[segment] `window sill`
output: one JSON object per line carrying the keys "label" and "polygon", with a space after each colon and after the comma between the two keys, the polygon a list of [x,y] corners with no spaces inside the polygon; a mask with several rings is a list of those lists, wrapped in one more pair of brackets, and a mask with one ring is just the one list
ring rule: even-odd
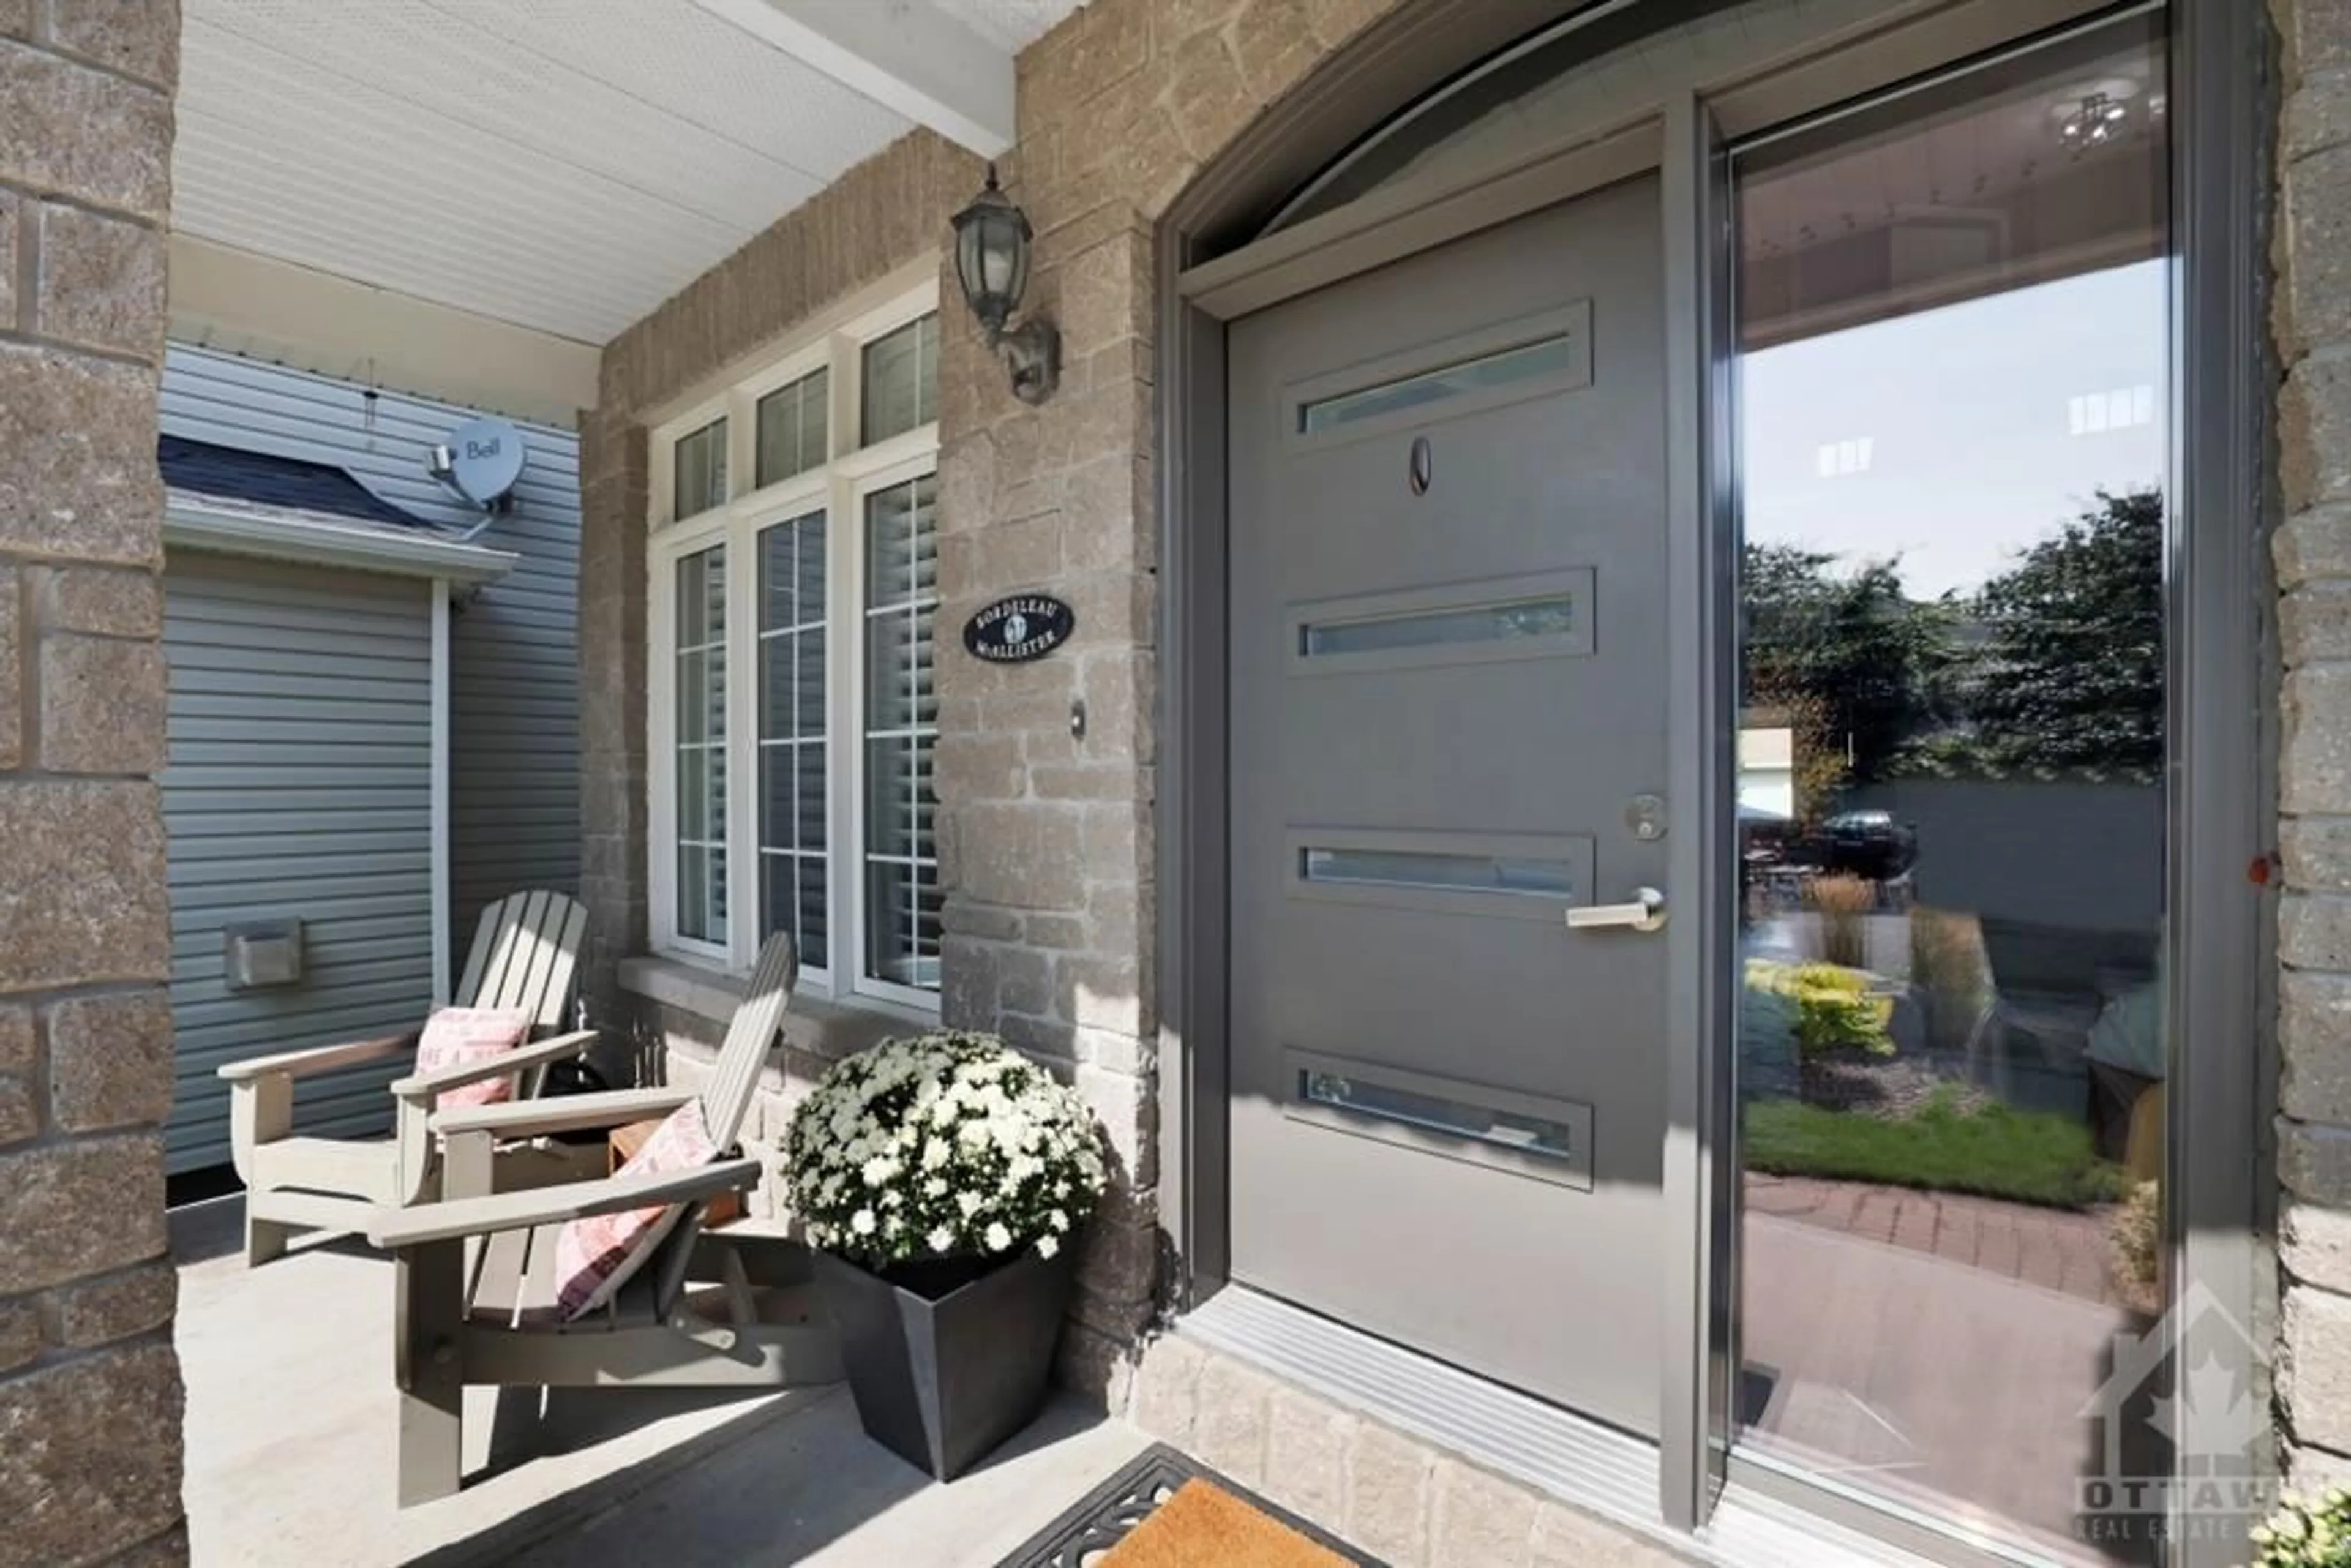
{"label": "window sill", "polygon": [[[812,988],[795,990],[785,1020],[787,1042],[831,1058],[843,1055],[907,1029],[932,1030],[939,1027],[938,1012],[866,997],[835,998]],[[730,1024],[743,996],[744,979],[717,967],[668,956],[648,955],[622,959],[618,973],[620,987],[632,994],[725,1027]]]}

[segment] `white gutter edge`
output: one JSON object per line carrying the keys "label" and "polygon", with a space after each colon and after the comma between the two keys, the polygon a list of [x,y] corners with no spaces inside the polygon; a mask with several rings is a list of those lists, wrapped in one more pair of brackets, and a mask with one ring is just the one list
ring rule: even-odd
{"label": "white gutter edge", "polygon": [[429,804],[432,999],[435,1008],[448,1004],[452,993],[450,905],[452,871],[450,854],[451,821],[450,784],[451,747],[451,606],[449,580],[436,577],[431,584],[430,747]]}
{"label": "white gutter edge", "polygon": [[209,505],[176,495],[168,497],[162,541],[169,547],[445,580],[455,586],[474,587],[502,578],[519,562],[516,554],[419,532],[414,535],[307,517],[258,513]]}

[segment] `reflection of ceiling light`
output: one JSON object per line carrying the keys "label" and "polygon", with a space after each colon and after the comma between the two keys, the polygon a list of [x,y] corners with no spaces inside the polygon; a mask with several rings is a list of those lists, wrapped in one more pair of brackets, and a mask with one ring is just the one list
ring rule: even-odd
{"label": "reflection of ceiling light", "polygon": [[2063,115],[2058,126],[2061,141],[2078,156],[2082,152],[2111,142],[2119,133],[2128,115],[2127,106],[2101,90],[2088,93]]}

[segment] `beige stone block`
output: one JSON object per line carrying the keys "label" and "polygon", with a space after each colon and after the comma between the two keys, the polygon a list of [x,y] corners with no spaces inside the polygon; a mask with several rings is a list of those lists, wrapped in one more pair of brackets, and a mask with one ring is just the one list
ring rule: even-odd
{"label": "beige stone block", "polygon": [[1073,1074],[1074,1085],[1102,1124],[1114,1167],[1123,1172],[1131,1187],[1148,1190],[1157,1182],[1157,1123],[1155,1100],[1138,1078],[1081,1063]]}
{"label": "beige stone block", "polygon": [[[20,45],[0,41],[0,124],[10,128],[0,146],[0,179],[161,222],[168,205],[172,125],[169,99],[152,89]],[[89,0],[79,0],[68,9],[92,9]]]}
{"label": "beige stone block", "polygon": [[2351,1488],[2351,1457],[2284,1441],[2281,1442],[2281,1480],[2284,1485],[2308,1495],[2320,1493],[2332,1487]]}
{"label": "beige stone block", "polygon": [[2271,9],[2282,32],[2289,79],[2299,80],[2319,73],[2351,69],[2351,10],[2335,0],[2273,0]]}
{"label": "beige stone block", "polygon": [[1143,1011],[1142,976],[1138,960],[1133,956],[1090,955],[1064,956],[1054,967],[1058,983],[1057,1009],[1060,1016],[1085,1030],[1118,1031],[1131,1037],[1141,1032]]}
{"label": "beige stone block", "polygon": [[82,1276],[124,1268],[159,1256],[164,1249],[161,1137],[139,1135],[35,1145],[0,1155],[0,1232],[10,1239],[0,1253],[0,1295],[48,1288]]}
{"label": "beige stone block", "polygon": [[1312,13],[1307,0],[1250,0],[1238,19],[1233,37],[1234,53],[1251,94],[1260,105],[1273,101],[1305,75],[1324,51],[1314,35]]}
{"label": "beige stone block", "polygon": [[1531,1542],[1531,1562],[1538,1568],[1674,1568],[1683,1561],[1674,1554],[1556,1500],[1545,1500],[1539,1505]]}
{"label": "beige stone block", "polygon": [[964,894],[998,906],[1027,909],[1071,909],[1082,904],[1089,872],[1083,839],[1085,824],[1081,807],[1057,803],[980,804],[961,809],[956,815],[961,874],[956,884]]}
{"label": "beige stone block", "polygon": [[1156,1047],[1150,1041],[1120,1030],[1081,1027],[1075,1030],[1075,1046],[1079,1063],[1108,1071],[1139,1078],[1156,1071]]}
{"label": "beige stone block", "polygon": [[143,781],[0,781],[0,844],[8,844],[7,897],[0,898],[0,992],[91,982],[166,979],[170,962],[163,835],[156,789]]}
{"label": "beige stone block", "polygon": [[140,1124],[161,1124],[170,1114],[173,1093],[173,1028],[169,998],[161,988],[130,994],[71,998],[56,1004],[48,1011],[49,1075],[52,1113],[60,1127],[76,1133]]}
{"label": "beige stone block", "polygon": [[1151,334],[1151,270],[1147,237],[1123,225],[1113,237],[1067,259],[1061,267],[1059,319],[1065,356],[1081,359],[1110,344]]}
{"label": "beige stone block", "polygon": [[2343,723],[2340,716],[2351,713],[2351,665],[2320,665],[2289,672],[2283,684],[2283,731],[2280,760],[2280,807],[2287,815],[2325,814],[2351,815],[2351,723]]}
{"label": "beige stone block", "polygon": [[1337,1531],[1346,1516],[1347,1455],[1361,1425],[1359,1417],[1325,1400],[1284,1384],[1274,1390],[1269,1412],[1266,1469],[1261,1490],[1275,1502],[1327,1529]]}
{"label": "beige stone block", "polygon": [[162,632],[163,597],[160,577],[152,571],[100,568],[54,567],[36,569],[31,576],[35,622],[45,629],[136,639],[157,639]]}
{"label": "beige stone block", "polygon": [[2288,893],[2280,903],[2280,956],[2285,963],[2304,969],[2351,970],[2351,898],[2307,893]]}
{"label": "beige stone block", "polygon": [[0,1385],[0,1516],[7,1520],[11,1562],[57,1564],[102,1562],[174,1526],[180,1518],[183,1397],[177,1362],[170,1344],[156,1343],[66,1362]]}
{"label": "beige stone block", "polygon": [[57,48],[170,90],[177,83],[180,36],[180,6],[175,0],[58,0],[51,7],[51,41]]}
{"label": "beige stone block", "polygon": [[37,1136],[42,1129],[42,1118],[29,1084],[20,1078],[0,1078],[0,1145],[21,1143]]}
{"label": "beige stone block", "polygon": [[2291,370],[2280,399],[2280,469],[2284,502],[2289,514],[2309,507],[2351,499],[2351,360],[2327,356],[2304,359]]}
{"label": "beige stone block", "polygon": [[84,1348],[110,1343],[159,1327],[171,1321],[177,1302],[177,1274],[171,1264],[167,1261],[142,1266],[120,1274],[72,1285],[57,1291],[54,1298],[63,1344],[72,1348]]}
{"label": "beige stone block", "polygon": [[1248,0],[1157,0],[1158,8],[1156,37],[1163,54],[1173,44],[1205,29],[1225,29],[1243,8]]}
{"label": "beige stone block", "polygon": [[1055,1358],[1054,1381],[1104,1410],[1121,1409],[1129,1399],[1134,1372],[1131,1354],[1132,1331],[1105,1333],[1079,1322],[1066,1322]]}
{"label": "beige stone block", "polygon": [[28,1075],[34,1068],[37,1050],[33,1010],[29,1005],[0,1003],[0,1075]]}
{"label": "beige stone block", "polygon": [[0,37],[27,38],[31,35],[36,0],[0,0]]}
{"label": "beige stone block", "polygon": [[167,671],[163,651],[154,643],[60,633],[44,637],[40,649],[40,758],[44,768],[55,772],[144,775],[161,772],[166,762]]}
{"label": "beige stone block", "polygon": [[2351,580],[2311,581],[2284,594],[2279,604],[2282,655],[2288,665],[2299,665],[2317,661],[2351,658]]}
{"label": "beige stone block", "polygon": [[31,1301],[13,1301],[0,1305],[0,1373],[11,1370],[26,1363],[42,1352],[44,1340],[39,1313]]}
{"label": "beige stone block", "polygon": [[1263,1479],[1267,1434],[1272,1396],[1278,1385],[1272,1378],[1229,1356],[1211,1353],[1197,1379],[1191,1454],[1244,1486],[1257,1487]]}
{"label": "beige stone block", "polygon": [[[2351,146],[2336,145],[2306,152],[2283,164],[2277,247],[2284,264],[2280,278],[2279,309],[2288,324],[2287,344],[2306,348],[2338,340],[2351,333]],[[2304,149],[2341,137],[2351,121],[2351,86],[2332,80],[2295,94],[2281,133]]]}
{"label": "beige stone block", "polygon": [[1383,1425],[1363,1422],[1349,1453],[1348,1510],[1341,1535],[1395,1568],[1416,1568],[1428,1561],[1429,1505],[1435,1455],[1427,1447]]}
{"label": "beige stone block", "polygon": [[28,642],[21,612],[20,573],[14,568],[0,564],[0,770],[12,770],[23,765],[23,742],[21,719],[24,674],[24,653]]}
{"label": "beige stone block", "polygon": [[[2282,977],[2280,1008],[2282,1071],[2280,1102],[2286,1115],[2351,1127],[2351,977],[2289,970]],[[2304,943],[2314,945],[2320,939],[2308,934],[2309,918],[2289,921]],[[2288,900],[2287,915],[2314,900]]]}
{"label": "beige stone block", "polygon": [[1192,158],[1205,162],[1224,149],[1258,112],[1260,103],[1243,78],[1223,31],[1208,28],[1182,40],[1169,51],[1164,68],[1165,104],[1182,145]]}
{"label": "beige stone block", "polygon": [[191,1560],[188,1532],[183,1523],[164,1531],[114,1557],[108,1568],[186,1568]]}
{"label": "beige stone block", "polygon": [[2280,1338],[2282,1351],[2279,1389],[2294,1437],[2301,1443],[2340,1452],[2351,1452],[2351,1299],[2298,1284],[2284,1291]]}
{"label": "beige stone block", "polygon": [[1147,1312],[1156,1281],[1158,1243],[1155,1227],[1147,1217],[1135,1220],[1098,1215],[1088,1226],[1081,1244],[1078,1278],[1083,1291],[1111,1309],[1103,1322],[1128,1335],[1139,1328]]}
{"label": "beige stone block", "polygon": [[1447,1458],[1436,1466],[1431,1508],[1430,1560],[1435,1568],[1520,1568],[1531,1561],[1531,1538],[1539,1501],[1532,1490]]}
{"label": "beige stone block", "polygon": [[[16,193],[0,188],[0,329],[14,328],[17,321],[17,303],[16,285],[19,217],[24,206],[23,199]],[[5,35],[5,20],[0,20],[0,35]],[[5,0],[0,0],[0,13],[5,13]]]}
{"label": "beige stone block", "polygon": [[2277,1161],[2280,1184],[2290,1193],[2318,1206],[2351,1209],[2351,1131],[2313,1124],[2283,1117],[2277,1120]]}
{"label": "beige stone block", "polygon": [[1316,39],[1326,52],[1334,51],[1396,6],[1399,0],[1308,0],[1309,19]]}
{"label": "beige stone block", "polygon": [[[159,560],[162,493],[155,458],[157,377],[152,370],[32,345],[0,344],[0,549],[30,555],[149,565]],[[0,87],[0,124],[10,124],[5,89]]]}
{"label": "beige stone block", "polygon": [[2295,514],[2280,526],[2272,538],[2272,554],[2280,586],[2288,589],[2316,580],[2351,578],[2351,503],[2313,507]]}
{"label": "beige stone block", "polygon": [[2351,1212],[2287,1198],[2282,1205],[2279,1228],[2281,1261],[2290,1274],[2302,1281],[2339,1294],[2351,1295]]}
{"label": "beige stone block", "polygon": [[40,214],[40,263],[35,330],[47,339],[150,358],[161,356],[165,321],[165,239],[162,229],[55,204],[43,204]]}
{"label": "beige stone block", "polygon": [[2286,885],[2298,890],[2351,894],[2351,819],[2335,818],[2284,819],[2279,825],[2279,848]]}
{"label": "beige stone block", "polygon": [[1145,1434],[1187,1450],[1193,1446],[1198,1380],[1207,1357],[1196,1344],[1179,1336],[1164,1333],[1144,1345],[1134,1385],[1130,1420]]}

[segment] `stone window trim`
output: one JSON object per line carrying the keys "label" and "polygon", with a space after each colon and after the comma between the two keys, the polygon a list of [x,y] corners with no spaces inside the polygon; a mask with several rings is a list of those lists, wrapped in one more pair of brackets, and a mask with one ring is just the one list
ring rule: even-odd
{"label": "stone window trim", "polygon": [[[864,674],[865,501],[870,494],[937,473],[941,426],[935,421],[861,446],[865,348],[941,308],[936,257],[911,267],[785,340],[724,386],[668,408],[648,429],[647,645],[647,880],[651,954],[715,976],[747,974],[757,956],[764,908],[759,787],[758,543],[762,531],[818,512],[825,517],[826,561],[826,962],[804,955],[800,995],[936,1024],[939,993],[866,975],[867,920]],[[676,563],[716,546],[724,548],[726,584],[724,856],[727,921],[724,940],[696,940],[679,932]],[[820,371],[827,371],[829,460],[762,487],[756,486],[760,401]],[[675,444],[726,419],[726,497],[692,517],[674,517]]]}

